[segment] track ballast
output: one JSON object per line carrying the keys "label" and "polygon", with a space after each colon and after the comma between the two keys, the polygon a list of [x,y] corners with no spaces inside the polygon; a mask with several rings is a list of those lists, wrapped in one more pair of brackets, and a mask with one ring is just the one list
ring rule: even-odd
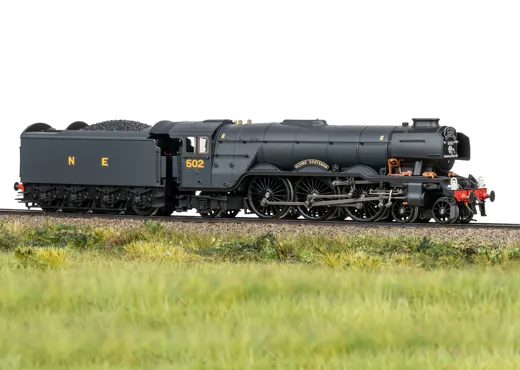
{"label": "track ballast", "polygon": [[314,221],[303,219],[265,219],[249,217],[221,218],[207,218],[196,216],[145,216],[117,214],[119,215],[103,214],[79,213],[45,212],[38,210],[0,209],[0,215],[27,216],[69,218],[76,218],[80,219],[91,218],[95,218],[119,220],[151,220],[165,222],[213,223],[249,223],[272,224],[314,225],[335,226],[335,227],[348,226],[375,228],[389,227],[402,229],[403,228],[440,228],[463,229],[507,229],[516,230],[520,229],[520,224],[490,223],[448,224],[441,224],[433,222],[425,223],[413,223],[379,222],[375,223],[351,221],[347,220],[337,221]]}

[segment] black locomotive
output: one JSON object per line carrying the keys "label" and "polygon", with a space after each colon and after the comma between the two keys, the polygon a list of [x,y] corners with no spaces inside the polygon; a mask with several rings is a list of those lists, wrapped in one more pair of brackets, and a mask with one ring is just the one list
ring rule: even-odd
{"label": "black locomotive", "polygon": [[451,172],[457,160],[470,160],[470,138],[451,127],[439,126],[439,119],[413,119],[413,124],[404,123],[399,126],[375,126],[329,125],[323,120],[286,120],[276,123],[243,123],[229,120],[209,120],[198,122],[180,122],[164,121],[133,131],[125,129],[125,121],[107,121],[119,127],[116,131],[91,130],[85,122],[75,122],[61,132],[43,123],[32,124],[21,135],[20,160],[20,180],[13,187],[23,195],[18,200],[30,207],[39,207],[47,211],[139,214],[148,216],[165,215],[195,209],[202,217],[234,217],[242,210],[262,218],[303,218],[311,220],[327,220],[350,219],[363,222],[394,221],[403,223],[435,221],[441,223],[469,223],[478,211],[484,217],[486,200],[494,201],[495,192],[488,192],[482,178],[463,177]]}

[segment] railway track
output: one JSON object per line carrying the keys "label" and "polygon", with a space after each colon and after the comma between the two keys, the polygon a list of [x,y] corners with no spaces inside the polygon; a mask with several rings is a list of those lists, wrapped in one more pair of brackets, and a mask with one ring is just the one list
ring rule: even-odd
{"label": "railway track", "polygon": [[55,212],[50,213],[39,210],[0,209],[0,216],[2,215],[46,217],[81,218],[98,218],[120,220],[128,219],[131,220],[152,220],[166,222],[212,223],[253,223],[266,224],[321,225],[341,227],[348,226],[375,228],[387,227],[404,228],[425,228],[434,229],[441,228],[464,229],[505,229],[520,230],[520,224],[490,223],[448,224],[440,224],[432,222],[428,223],[406,224],[391,222],[366,223],[346,220],[342,221],[313,221],[302,219],[293,220],[285,219],[265,219],[244,217],[226,218],[204,218],[196,216],[149,216],[127,215],[91,214],[69,213]]}

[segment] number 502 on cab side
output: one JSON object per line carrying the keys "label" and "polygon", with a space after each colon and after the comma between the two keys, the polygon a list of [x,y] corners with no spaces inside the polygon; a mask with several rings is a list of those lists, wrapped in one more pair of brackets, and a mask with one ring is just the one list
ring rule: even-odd
{"label": "number 502 on cab side", "polygon": [[187,159],[186,162],[186,167],[189,168],[204,168],[204,160],[198,159]]}

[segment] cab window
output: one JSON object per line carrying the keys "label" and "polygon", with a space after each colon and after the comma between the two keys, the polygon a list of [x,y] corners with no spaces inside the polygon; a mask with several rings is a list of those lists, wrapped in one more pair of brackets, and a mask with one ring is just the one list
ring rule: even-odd
{"label": "cab window", "polygon": [[187,137],[186,140],[186,152],[190,153],[194,153],[195,151],[196,142],[195,141],[195,137]]}
{"label": "cab window", "polygon": [[207,154],[208,152],[208,137],[206,136],[199,136],[198,139],[198,154]]}

